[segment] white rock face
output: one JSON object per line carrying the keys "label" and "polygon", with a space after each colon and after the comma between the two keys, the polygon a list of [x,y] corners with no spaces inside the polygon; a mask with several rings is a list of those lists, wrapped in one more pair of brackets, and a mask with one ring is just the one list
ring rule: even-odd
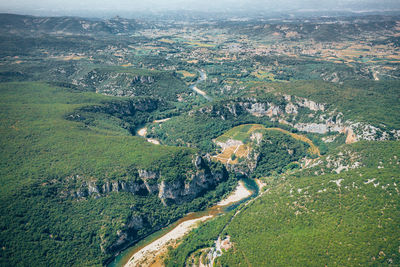
{"label": "white rock face", "polygon": [[286,105],[285,110],[286,113],[289,114],[298,114],[298,112],[297,108],[294,104],[290,102],[290,103]]}
{"label": "white rock face", "polygon": [[89,195],[96,193],[97,193],[98,195],[99,191],[96,185],[94,184],[96,183],[90,182],[88,184],[88,191]]}
{"label": "white rock face", "polygon": [[[213,108],[215,106],[207,106],[198,110],[202,113],[209,113],[219,115],[225,120],[223,112],[228,112],[235,117],[247,112],[257,117],[261,117],[268,116],[273,121],[277,121],[283,124],[289,125],[300,131],[322,134],[330,132],[342,133],[346,134],[346,143],[353,143],[360,140],[387,140],[392,138],[396,139],[400,139],[400,130],[385,131],[368,124],[360,122],[356,123],[352,121],[344,119],[343,113],[336,110],[328,109],[326,104],[320,103],[300,97],[280,94],[274,94],[278,98],[277,102],[251,98],[243,99],[239,102],[228,102],[225,106],[225,111]],[[334,140],[328,138],[325,142],[331,142]],[[301,109],[305,109],[306,113],[302,114]],[[188,114],[192,116],[193,112]]]}
{"label": "white rock face", "polygon": [[280,115],[282,112],[279,107],[274,105],[270,105],[270,107],[267,111],[267,115],[271,118],[271,117]]}
{"label": "white rock face", "polygon": [[400,139],[400,130],[392,130],[391,132],[396,139]]}
{"label": "white rock face", "polygon": [[260,144],[261,141],[263,136],[262,133],[255,132],[254,131],[250,137],[250,139],[254,141],[255,140],[257,144]]}
{"label": "white rock face", "polygon": [[314,133],[324,134],[328,132],[328,127],[326,124],[312,123],[298,123],[293,126],[300,131],[302,131]]}
{"label": "white rock face", "polygon": [[296,104],[303,107],[306,107],[313,111],[325,111],[325,105],[323,104],[317,103],[313,101],[309,100],[305,98],[296,97]]}
{"label": "white rock face", "polygon": [[266,104],[264,103],[253,103],[250,108],[247,109],[247,111],[255,116],[257,116],[259,117],[267,115]]}

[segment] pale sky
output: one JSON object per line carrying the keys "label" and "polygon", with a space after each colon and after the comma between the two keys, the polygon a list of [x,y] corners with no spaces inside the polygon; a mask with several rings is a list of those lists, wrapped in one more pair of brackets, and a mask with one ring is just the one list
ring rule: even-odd
{"label": "pale sky", "polygon": [[356,11],[375,10],[400,10],[400,0],[110,0],[18,0],[0,0],[0,12],[32,14],[40,13],[49,15],[54,14],[58,14],[66,15],[76,13],[92,13],[101,12],[110,13],[144,11],[186,10],[209,11],[283,11],[287,10],[289,11],[301,9],[304,10],[350,10]]}

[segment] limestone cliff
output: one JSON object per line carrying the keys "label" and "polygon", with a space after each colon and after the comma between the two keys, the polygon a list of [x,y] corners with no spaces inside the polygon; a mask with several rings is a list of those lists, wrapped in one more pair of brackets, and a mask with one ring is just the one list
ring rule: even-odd
{"label": "limestone cliff", "polygon": [[[196,111],[202,113],[206,113],[214,117],[221,117],[222,119],[235,118],[243,114],[250,114],[257,117],[269,117],[271,121],[275,121],[284,124],[286,124],[300,131],[314,133],[324,134],[329,133],[344,133],[346,136],[346,143],[352,143],[361,140],[380,140],[399,139],[400,134],[400,130],[393,130],[389,131],[363,122],[355,122],[345,118],[343,113],[323,103],[318,103],[305,98],[294,96],[277,94],[266,98],[242,98],[225,101],[217,105],[203,107]],[[194,111],[188,115],[195,115]]]}
{"label": "limestone cliff", "polygon": [[[189,170],[185,180],[177,179],[173,180],[164,178],[161,171],[153,171],[141,169],[135,171],[133,175],[137,179],[130,181],[107,181],[102,183],[94,180],[88,181],[82,176],[78,175],[67,177],[66,181],[78,181],[85,180],[81,184],[78,189],[73,189],[69,192],[69,196],[75,199],[83,200],[90,198],[98,198],[106,196],[107,194],[124,192],[140,196],[157,195],[163,205],[179,204],[190,201],[200,196],[209,190],[211,190],[221,182],[228,178],[228,173],[223,165],[211,161],[209,157],[204,157],[197,155],[193,159],[193,169]],[[151,225],[144,216],[134,211],[127,221],[117,232],[115,241],[111,245],[107,243],[107,239],[102,239],[100,246],[103,252],[111,253],[115,253],[122,250],[128,245],[140,238],[137,233],[143,228],[150,228],[159,229],[164,225]]]}
{"label": "limestone cliff", "polygon": [[180,203],[185,201],[189,201],[200,195],[206,191],[210,189],[215,187],[218,183],[227,178],[228,172],[224,169],[214,171],[209,167],[210,161],[199,156],[197,156],[194,160],[195,167],[196,169],[195,173],[191,174],[190,179],[183,181],[176,180],[171,182],[163,181],[158,186],[158,195],[162,202],[166,205],[171,202],[176,203]]}
{"label": "limestone cliff", "polygon": [[113,192],[127,192],[136,195],[141,195],[152,194],[157,195],[164,205],[172,203],[182,203],[186,201],[190,201],[204,193],[204,192],[213,188],[220,182],[224,180],[229,176],[224,166],[218,169],[214,169],[209,166],[213,164],[209,158],[204,158],[198,155],[193,160],[194,170],[188,173],[185,180],[176,179],[168,181],[163,178],[162,174],[158,171],[152,171],[141,169],[137,170],[137,174],[138,179],[134,181],[107,181],[102,184],[95,181],[83,182],[79,188],[71,190],[70,194],[73,198],[100,197]]}

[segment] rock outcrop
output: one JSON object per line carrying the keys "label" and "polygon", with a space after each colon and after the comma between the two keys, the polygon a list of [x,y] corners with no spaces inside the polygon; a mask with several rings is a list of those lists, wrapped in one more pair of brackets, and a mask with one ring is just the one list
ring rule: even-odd
{"label": "rock outcrop", "polygon": [[[364,123],[345,120],[344,114],[336,110],[329,109],[328,104],[318,103],[301,97],[275,94],[277,95],[265,99],[251,98],[244,98],[226,101],[217,106],[209,106],[203,107],[195,112],[206,113],[214,117],[218,116],[224,119],[238,117],[244,114],[251,114],[257,117],[268,117],[273,121],[288,125],[300,131],[314,133],[324,134],[329,133],[344,133],[346,136],[346,143],[352,143],[361,140],[380,140],[399,139],[400,135],[400,130],[385,131],[384,128],[380,128]],[[195,111],[188,114],[193,116]]]}
{"label": "rock outcrop", "polygon": [[208,166],[204,159],[198,156],[195,160],[196,166],[196,172],[190,176],[192,177],[187,181],[172,181],[170,182],[162,181],[158,189],[158,195],[162,202],[166,205],[171,202],[175,203],[179,203],[192,200],[206,191],[216,186],[220,182],[227,178],[227,174],[226,170],[222,169],[222,170],[213,172]]}
{"label": "rock outcrop", "polygon": [[131,85],[133,85],[138,83],[143,84],[150,84],[154,82],[154,77],[150,76],[135,76],[132,78]]}
{"label": "rock outcrop", "polygon": [[123,249],[130,243],[136,239],[136,237],[135,233],[146,226],[146,220],[139,215],[137,215],[133,214],[128,220],[127,224],[124,226],[124,230],[119,230],[117,233],[117,240],[110,246],[102,250],[106,250],[110,252],[119,251]]}
{"label": "rock outcrop", "polygon": [[[165,180],[161,172],[141,169],[134,176],[138,178],[134,181],[108,181],[101,185],[92,181],[87,183],[83,182],[81,187],[77,190],[70,193],[75,198],[100,197],[111,193],[126,192],[137,195],[146,195],[150,194],[157,195],[164,205],[178,204],[190,201],[200,196],[207,191],[213,189],[216,185],[224,180],[228,177],[228,173],[223,165],[218,165],[218,168],[210,166],[217,163],[211,162],[210,158],[197,155],[193,159],[193,170],[190,170],[186,180],[179,179],[171,180]],[[112,244],[107,246],[105,241],[102,240],[101,249],[105,252],[114,253],[122,250],[130,244],[138,240],[137,232],[143,228],[150,227],[146,218],[137,213],[133,212],[131,216],[128,220],[120,229],[117,233],[116,239]],[[156,227],[162,227],[162,224]]]}
{"label": "rock outcrop", "polygon": [[162,174],[156,171],[150,171],[141,169],[136,171],[138,179],[134,181],[108,181],[102,184],[97,184],[93,181],[89,182],[83,182],[79,189],[70,191],[70,195],[75,198],[84,198],[94,196],[99,197],[115,192],[127,192],[136,195],[140,195],[153,194],[158,196],[164,205],[172,203],[181,203],[192,200],[207,191],[213,188],[220,182],[224,180],[228,177],[228,173],[224,167],[217,170],[210,168],[211,161],[200,156],[196,156],[193,160],[194,169],[185,180],[176,179],[170,181],[164,180]]}

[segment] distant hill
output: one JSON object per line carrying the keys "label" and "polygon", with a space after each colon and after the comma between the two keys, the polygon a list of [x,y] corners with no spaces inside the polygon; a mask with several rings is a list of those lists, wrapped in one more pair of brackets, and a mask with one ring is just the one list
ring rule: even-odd
{"label": "distant hill", "polygon": [[84,35],[91,34],[126,34],[131,33],[144,26],[144,24],[135,19],[127,19],[116,17],[107,20],[82,18],[78,17],[39,17],[23,15],[8,14],[0,14],[0,34],[36,34],[40,33],[53,34],[80,34]]}

